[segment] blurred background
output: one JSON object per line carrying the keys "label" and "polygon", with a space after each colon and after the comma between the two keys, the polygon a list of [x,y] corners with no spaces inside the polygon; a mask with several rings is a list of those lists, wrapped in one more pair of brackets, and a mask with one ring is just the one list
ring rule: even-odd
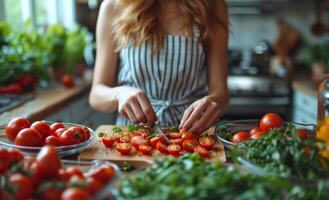
{"label": "blurred background", "polygon": [[[226,0],[230,16],[229,64],[229,87],[231,94],[231,106],[222,118],[231,119],[258,118],[268,112],[276,112],[282,115],[288,120],[304,123],[316,123],[317,107],[317,86],[329,71],[329,0]],[[6,86],[23,75],[32,74],[36,77],[40,89],[52,87],[53,80],[60,80],[64,74],[72,74],[76,77],[80,77],[90,81],[94,60],[95,49],[94,36],[98,13],[101,0],[0,0],[0,45],[1,49],[0,62],[0,86]],[[73,121],[90,124],[91,127],[106,123],[113,123],[114,115],[97,113],[90,108],[87,101],[88,91],[80,97],[46,116],[50,120]],[[0,101],[4,113],[8,104],[14,102],[6,100]],[[28,92],[18,96],[26,101],[31,98],[26,98],[30,93]],[[76,112],[72,107],[79,105]],[[38,97],[32,94],[33,99]]]}

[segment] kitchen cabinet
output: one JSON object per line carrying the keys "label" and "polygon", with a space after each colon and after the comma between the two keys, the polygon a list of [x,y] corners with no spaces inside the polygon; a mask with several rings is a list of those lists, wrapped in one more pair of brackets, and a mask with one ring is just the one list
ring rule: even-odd
{"label": "kitchen cabinet", "polygon": [[316,124],[317,122],[317,96],[313,95],[301,90],[294,90],[293,99],[293,120],[294,122],[303,123],[307,123]]}

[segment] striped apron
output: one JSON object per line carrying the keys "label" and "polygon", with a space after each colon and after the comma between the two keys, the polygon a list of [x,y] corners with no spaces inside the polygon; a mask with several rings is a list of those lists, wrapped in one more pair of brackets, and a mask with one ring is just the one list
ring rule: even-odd
{"label": "striped apron", "polygon": [[[179,124],[184,112],[192,103],[208,94],[208,88],[207,67],[205,63],[205,52],[203,47],[198,40],[200,33],[198,27],[193,26],[193,36],[186,36],[166,35],[164,39],[164,48],[157,52],[152,52],[153,46],[153,42],[149,41],[137,47],[130,45],[120,51],[119,56],[120,60],[120,64],[118,76],[118,86],[122,85],[134,87],[143,90],[148,97],[158,118],[158,124],[162,126],[174,126]],[[129,125],[131,122],[119,115],[116,122],[119,125]]]}

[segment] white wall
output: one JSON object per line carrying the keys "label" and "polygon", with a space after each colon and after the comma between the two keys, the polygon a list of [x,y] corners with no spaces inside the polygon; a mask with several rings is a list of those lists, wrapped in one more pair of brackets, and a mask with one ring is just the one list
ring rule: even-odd
{"label": "white wall", "polygon": [[[277,35],[277,27],[276,22],[277,18],[281,17],[285,19],[285,20],[299,31],[303,38],[305,40],[309,42],[322,42],[325,40],[329,41],[329,33],[325,36],[320,38],[314,38],[310,32],[310,26],[315,22],[314,6],[311,0],[309,1],[296,2],[286,3],[280,7],[283,7],[277,11],[273,14],[265,15],[267,14],[253,15],[230,15],[230,19],[231,31],[229,45],[232,48],[251,48],[256,45],[259,41],[266,40],[272,42],[274,41]],[[329,11],[324,13],[323,19],[329,26]]]}

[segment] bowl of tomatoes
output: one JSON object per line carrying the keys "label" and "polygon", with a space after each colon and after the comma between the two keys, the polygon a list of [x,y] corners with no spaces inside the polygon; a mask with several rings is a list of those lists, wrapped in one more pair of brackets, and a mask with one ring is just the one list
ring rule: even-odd
{"label": "bowl of tomatoes", "polygon": [[95,134],[93,130],[86,126],[72,123],[53,122],[41,121],[30,122],[25,118],[19,117],[13,119],[6,125],[0,127],[0,146],[8,148],[13,148],[17,149],[21,151],[26,155],[37,155],[44,145],[50,145],[55,146],[59,156],[61,157],[77,153],[87,148],[95,138]]}
{"label": "bowl of tomatoes", "polygon": [[[226,148],[230,149],[236,144],[253,139],[259,139],[263,137],[269,130],[275,128],[280,129],[286,124],[280,115],[273,113],[268,113],[260,119],[235,120],[231,121],[223,121],[216,125],[215,132],[215,138],[221,141]],[[312,124],[304,124],[293,122],[291,122],[296,128],[297,133],[302,140],[304,140],[311,137],[315,137],[316,126]]]}

